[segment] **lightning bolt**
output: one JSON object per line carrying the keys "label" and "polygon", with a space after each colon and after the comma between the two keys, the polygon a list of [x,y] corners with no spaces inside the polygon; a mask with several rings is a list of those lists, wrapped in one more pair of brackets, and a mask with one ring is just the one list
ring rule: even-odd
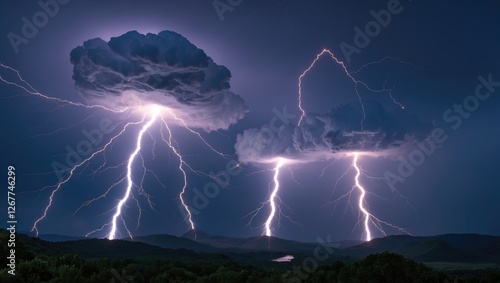
{"label": "lightning bolt", "polygon": [[183,177],[183,184],[179,198],[183,207],[186,211],[190,228],[195,232],[195,225],[192,219],[192,215],[190,210],[184,199],[184,195],[186,191],[187,187],[187,175],[184,169],[183,165],[186,164],[179,150],[174,147],[173,144],[172,132],[167,122],[162,118],[162,121],[169,135],[167,140],[163,135],[163,131],[161,134],[163,139],[172,151],[179,159],[179,164],[178,168],[181,172]]}
{"label": "lightning bolt", "polygon": [[[363,130],[366,117],[365,109],[361,95],[359,91],[360,86],[364,87],[365,89],[374,93],[387,93],[391,101],[402,109],[405,107],[393,97],[392,92],[394,88],[386,88],[387,79],[382,88],[376,89],[355,77],[360,72],[371,65],[380,63],[387,60],[395,61],[399,63],[408,65],[420,69],[409,63],[399,59],[387,56],[381,60],[370,62],[362,66],[357,70],[351,71],[347,68],[344,62],[340,60],[328,49],[323,49],[315,58],[311,63],[300,75],[298,79],[298,107],[301,113],[297,126],[300,126],[306,115],[303,105],[303,79],[312,69],[323,55],[328,55],[337,64],[342,68],[345,74],[354,84],[354,89],[358,99],[362,111],[361,130]],[[360,182],[360,178],[363,173],[362,169],[357,164],[361,154],[355,151],[352,163],[348,170],[337,180],[333,192],[335,190],[339,181],[353,168],[356,172],[354,179],[354,184],[350,191],[334,201],[335,204],[344,197],[351,197],[351,194],[357,189],[359,192],[358,207],[361,217],[356,226],[363,221],[364,230],[363,234],[366,241],[371,241],[373,233],[369,227],[374,227],[383,234],[386,235],[383,229],[382,224],[392,227],[408,234],[404,229],[381,220],[377,218],[369,212],[366,200],[366,194],[368,193]],[[325,168],[321,174],[323,176]],[[267,230],[269,234],[271,230]],[[270,224],[269,221],[265,224]]]}
{"label": "lightning bolt", "polygon": [[275,199],[279,190],[280,185],[279,180],[279,175],[281,167],[283,166],[285,162],[284,159],[280,158],[279,159],[274,170],[274,175],[273,179],[274,183],[274,188],[269,198],[268,202],[269,202],[271,207],[271,211],[265,223],[265,233],[268,237],[272,236],[271,225],[276,213],[276,206]]}
{"label": "lightning bolt", "polygon": [[1,81],[9,85],[11,85],[23,90],[28,93],[45,99],[54,102],[65,105],[69,105],[91,109],[97,108],[116,113],[122,113],[128,110],[130,108],[126,107],[118,110],[105,107],[101,105],[88,105],[77,102],[75,102],[46,95],[38,91],[21,76],[20,72],[16,69],[6,65],[0,63],[0,67],[8,70],[15,73],[18,78],[24,85],[24,86],[20,84],[10,81],[6,79],[0,75],[0,81]]}
{"label": "lightning bolt", "polygon": [[[0,75],[0,81],[18,88],[28,93],[59,104],[65,105],[69,105],[91,109],[96,108],[117,113],[122,113],[128,110],[130,108],[125,108],[117,110],[115,109],[111,109],[101,105],[86,105],[81,103],[53,97],[43,94],[37,90],[23,78],[18,70],[12,67],[0,63],[0,67],[6,70],[13,72],[22,83],[20,84],[6,79]],[[49,201],[40,217],[36,219],[31,230],[31,231],[36,233],[37,237],[39,233],[38,228],[39,223],[46,218],[47,214],[53,203],[54,197],[57,192],[62,189],[63,186],[71,180],[77,170],[86,164],[99,154],[103,152],[119,137],[123,134],[128,126],[139,123],[127,123],[123,129],[119,133],[109,140],[110,141],[81,162],[75,165],[69,170],[68,174],[59,181],[54,187],[49,197]]]}
{"label": "lightning bolt", "polygon": [[[353,74],[355,74],[362,70],[365,67],[369,65],[379,63],[388,58],[393,59],[392,57],[387,57],[381,60],[373,62],[366,64],[358,70],[353,72],[349,71],[344,62],[339,60],[331,51],[327,49],[323,49],[315,58],[309,66],[303,71],[299,77],[298,82],[298,107],[301,113],[299,120],[297,125],[299,126],[306,115],[306,111],[304,110],[302,101],[303,97],[302,88],[302,82],[304,77],[309,73],[316,63],[324,54],[328,54],[337,64],[341,66],[346,75],[351,79],[355,86],[355,91],[363,113],[363,117],[361,123],[363,129],[363,123],[366,117],[365,110],[363,103],[362,98],[359,92],[358,87],[360,85],[364,87],[368,90],[375,93],[388,93],[392,101],[404,110],[404,106],[395,99],[392,94],[392,89],[387,89],[384,84],[384,87],[380,89],[375,89],[371,87],[362,81],[354,77]],[[408,64],[410,64],[403,61],[399,61]]]}
{"label": "lightning bolt", "polygon": [[358,204],[359,209],[364,215],[364,221],[365,237],[366,241],[370,241],[372,238],[370,229],[369,225],[372,215],[368,212],[364,206],[366,192],[364,188],[360,183],[359,178],[361,174],[361,170],[359,168],[357,163],[359,155],[359,153],[354,153],[354,158],[352,164],[356,171],[355,180],[355,187],[357,187],[360,192],[360,194]]}
{"label": "lightning bolt", "polygon": [[130,125],[138,124],[141,122],[137,122],[133,123],[131,122],[126,124],[122,130],[116,135],[112,138],[102,147],[93,153],[87,158],[81,162],[73,166],[68,172],[68,174],[55,185],[55,189],[51,193],[49,197],[49,201],[44,210],[42,216],[37,219],[34,223],[31,231],[36,233],[37,237],[39,232],[37,226],[42,220],[46,218],[48,211],[52,207],[54,197],[57,192],[62,189],[63,185],[69,182],[75,174],[76,170],[83,166],[93,159],[94,157],[103,152],[112,145],[114,141],[120,137],[126,130]]}
{"label": "lightning bolt", "polygon": [[230,156],[227,154],[221,152],[212,147],[201,135],[200,133],[188,127],[184,120],[176,116],[174,112],[169,109],[169,112],[172,117],[177,121],[181,123],[184,128],[191,133],[197,136],[211,151],[225,158],[229,158]]}
{"label": "lightning bolt", "polygon": [[[128,160],[127,167],[127,180],[128,184],[126,189],[125,194],[116,207],[116,211],[112,219],[112,227],[108,237],[111,240],[115,239],[116,235],[117,225],[117,218],[121,216],[122,208],[127,201],[130,195],[133,184],[132,175],[132,168],[133,162],[139,151],[140,153],[143,134],[146,132],[157,119],[160,111],[158,107],[152,107],[153,111],[151,119],[145,124],[139,132],[137,139],[136,148],[130,156]],[[129,230],[128,232],[131,238],[131,234]]]}
{"label": "lightning bolt", "polygon": [[366,195],[369,193],[361,183],[360,179],[362,175],[368,177],[359,164],[359,162],[362,153],[358,152],[354,152],[352,162],[348,170],[342,174],[340,178],[336,181],[334,189],[335,190],[340,180],[348,174],[351,169],[354,169],[355,173],[353,183],[353,185],[349,191],[338,198],[333,202],[336,203],[342,199],[348,197],[350,198],[354,191],[359,191],[359,196],[357,200],[357,206],[360,216],[359,220],[356,226],[361,223],[363,224],[363,231],[362,236],[365,241],[371,241],[373,238],[372,228],[374,228],[385,236],[387,236],[383,226],[390,227],[406,234],[411,235],[405,229],[380,219],[373,215],[369,210],[366,198]]}
{"label": "lightning bolt", "polygon": [[[281,217],[282,216],[289,220],[292,223],[302,227],[302,224],[294,220],[288,215],[286,215],[282,210],[282,206],[293,212],[292,208],[282,201],[278,194],[280,187],[279,177],[282,167],[290,161],[286,159],[279,157],[271,159],[270,161],[276,164],[274,168],[253,172],[246,175],[248,176],[265,172],[274,172],[272,181],[269,183],[268,187],[272,189],[266,201],[261,202],[260,206],[242,218],[250,217],[250,219],[247,225],[252,228],[252,224],[256,216],[269,204],[270,210],[265,222],[257,228],[262,229],[262,236],[272,237],[272,225],[276,217],[278,216],[278,226],[280,225]],[[300,185],[293,177],[293,173],[290,169],[293,181]],[[279,206],[277,203],[279,200]]]}
{"label": "lightning bolt", "polygon": [[[173,139],[173,135],[171,129],[164,116],[160,116],[160,112],[164,110],[174,117],[177,121],[181,121],[185,129],[187,127],[183,120],[175,116],[173,112],[169,109],[158,105],[153,105],[151,108],[152,115],[150,119],[142,128],[138,135],[136,149],[130,156],[128,160],[126,177],[114,184],[102,195],[83,204],[73,215],[81,208],[88,205],[97,200],[106,196],[112,188],[117,186],[126,179],[128,184],[124,196],[117,205],[115,213],[111,222],[98,229],[90,232],[87,235],[102,231],[107,226],[112,226],[111,230],[107,237],[112,240],[116,238],[118,216],[122,221],[124,226],[130,238],[132,238],[132,234],[127,227],[127,225],[122,217],[123,207],[132,195],[139,209],[139,217],[137,223],[137,228],[140,224],[140,218],[142,211],[138,200],[133,196],[132,191],[134,184],[132,176],[132,165],[134,160],[140,153],[143,136],[149,130],[153,123],[160,119],[162,127],[160,131],[161,138],[177,157],[179,160],[179,169],[183,177],[183,185],[179,197],[181,202],[187,213],[191,229],[195,231],[195,225],[189,207],[186,203],[184,198],[187,188],[187,174],[183,166],[185,166],[194,171],[184,160],[179,149],[173,145],[178,143]],[[144,159],[142,159],[142,165],[144,172],[141,180],[141,184],[138,188],[140,194],[145,196],[152,209],[152,204],[148,194],[144,190],[142,186],[145,177],[146,171],[151,172],[160,185],[164,187],[157,175],[145,168]],[[167,130],[168,137],[164,136],[163,127]],[[154,146],[156,141],[151,134]],[[144,115],[142,122],[147,119]],[[199,133],[198,137],[202,138]],[[198,133],[193,130],[192,132]]]}

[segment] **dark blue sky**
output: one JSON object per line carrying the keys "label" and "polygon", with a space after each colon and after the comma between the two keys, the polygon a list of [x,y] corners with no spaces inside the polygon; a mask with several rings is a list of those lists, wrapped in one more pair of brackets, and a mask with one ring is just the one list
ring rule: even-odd
{"label": "dark blue sky", "polygon": [[[443,130],[447,140],[393,190],[378,179],[362,178],[364,188],[380,197],[368,193],[367,200],[371,213],[416,235],[430,235],[448,233],[476,233],[500,235],[500,187],[497,183],[500,136],[500,87],[491,86],[492,94],[483,100],[474,98],[479,76],[500,83],[500,65],[499,4],[494,1],[475,3],[457,3],[453,1],[400,1],[398,13],[392,14],[390,22],[347,60],[341,49],[342,42],[355,46],[355,27],[363,28],[374,19],[370,11],[380,12],[397,1],[243,1],[220,18],[211,1],[83,1],[73,0],[63,5],[32,36],[13,48],[8,35],[12,32],[22,37],[23,17],[31,21],[43,8],[35,2],[2,3],[0,11],[0,62],[18,69],[29,83],[43,94],[73,101],[86,102],[75,91],[69,54],[71,50],[89,39],[99,37],[106,40],[132,30],[144,33],[170,30],[179,33],[232,73],[231,91],[241,96],[249,108],[247,116],[228,129],[202,135],[216,148],[237,158],[234,147],[237,135],[247,129],[262,127],[274,117],[273,109],[284,110],[298,117],[297,96],[298,77],[322,49],[328,48],[352,70],[387,56],[398,58],[415,66],[389,60],[367,67],[358,77],[371,85],[394,87],[393,96],[404,105],[406,112]],[[32,192],[57,183],[57,175],[51,172],[53,162],[64,162],[67,146],[74,148],[85,137],[81,131],[95,129],[104,118],[122,124],[126,116],[68,106],[63,107],[0,82],[0,112],[2,116],[2,165],[15,164],[17,171],[17,214],[20,230],[28,230],[43,211],[51,191]],[[280,175],[282,211],[301,226],[281,217],[280,226],[275,222],[273,234],[279,237],[308,241],[329,235],[336,239],[360,239],[363,231],[357,225],[357,193],[352,196],[353,209],[342,199],[335,208],[330,202],[352,187],[353,171],[338,183],[336,191],[331,194],[336,181],[347,169],[352,159],[346,158],[333,162],[323,161],[285,166]],[[269,209],[266,205],[250,226],[248,214],[266,200],[273,171],[255,172],[274,168],[274,164],[245,164],[242,171],[231,176],[228,186],[210,200],[193,218],[199,228],[211,234],[238,236],[260,235]],[[56,194],[54,205],[39,226],[41,233],[83,235],[109,222],[112,209],[123,192],[123,183],[106,198],[70,216],[87,199],[98,196],[123,175],[124,167],[111,168],[92,177],[92,170],[99,167],[99,159],[82,170]],[[142,198],[142,223],[136,231],[137,208],[134,200],[128,202],[127,218],[135,235],[155,233],[182,234],[188,227],[179,208],[178,194],[182,184],[176,156],[165,146],[156,145],[156,158],[152,157],[153,141],[147,134],[142,146],[146,166],[156,173],[166,188],[161,187],[152,175],[147,176],[143,187],[154,197],[156,211],[150,210]],[[339,67],[325,56],[303,81],[304,105],[307,112],[325,113],[338,105],[357,101],[354,86]],[[173,127],[173,133],[186,160],[193,168],[207,173],[224,171],[229,161],[212,153],[194,136],[179,127]],[[409,146],[394,156],[362,158],[359,163],[371,176],[382,177],[389,171],[397,173],[401,157],[408,159],[415,147]],[[119,165],[132,152],[138,128],[136,127],[121,138],[106,155],[109,165]],[[189,172],[187,202],[193,202],[195,188],[201,191],[211,179]],[[360,93],[363,99],[375,99],[390,110],[396,109],[386,94],[371,93],[363,89]],[[454,112],[454,105],[475,102],[462,114]],[[13,79],[3,68],[0,75]],[[399,233],[389,228],[387,234]]]}

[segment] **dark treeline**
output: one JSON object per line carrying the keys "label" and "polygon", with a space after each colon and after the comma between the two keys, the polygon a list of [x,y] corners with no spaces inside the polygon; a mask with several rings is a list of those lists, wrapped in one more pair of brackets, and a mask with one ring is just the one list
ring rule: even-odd
{"label": "dark treeline", "polygon": [[19,262],[15,276],[8,274],[6,268],[0,269],[0,282],[20,282],[24,283],[35,282],[67,282],[78,283],[83,282],[171,282],[224,283],[291,282],[387,282],[440,282],[500,282],[500,272],[492,272],[488,274],[462,277],[458,279],[441,272],[436,272],[424,265],[405,258],[399,255],[390,253],[372,254],[363,260],[350,264],[339,262],[329,265],[321,265],[310,272],[287,270],[272,268],[258,268],[251,265],[239,264],[232,262],[182,261],[160,260],[117,260],[104,258],[94,259],[83,259],[75,255],[49,256],[36,256],[25,254],[25,259]]}

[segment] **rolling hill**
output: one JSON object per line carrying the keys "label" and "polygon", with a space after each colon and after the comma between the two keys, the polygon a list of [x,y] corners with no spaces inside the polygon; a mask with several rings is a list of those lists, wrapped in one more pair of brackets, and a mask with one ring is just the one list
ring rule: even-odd
{"label": "rolling hill", "polygon": [[362,258],[374,253],[378,253],[386,251],[397,253],[408,257],[418,261],[431,262],[500,262],[500,237],[496,236],[489,236],[474,234],[447,234],[438,236],[418,237],[404,235],[390,236],[382,238],[377,238],[365,243],[341,250],[351,256],[358,258]]}
{"label": "rolling hill", "polygon": [[[19,237],[34,253],[50,255],[76,254],[86,258],[104,257],[121,259],[126,258],[157,258],[168,259],[191,258],[204,258],[231,259],[239,261],[252,261],[267,260],[286,255],[293,255],[296,261],[312,255],[319,244],[311,243],[305,243],[273,237],[266,236],[245,238],[235,238],[220,236],[212,236],[202,231],[190,231],[179,237],[165,234],[138,236],[133,239],[126,239],[110,241],[105,239],[94,239],[74,240],[70,237],[55,235],[44,237],[55,241],[47,241],[19,233]],[[419,237],[403,235],[388,236],[341,249],[338,243],[329,244],[334,252],[329,259],[351,261],[364,258],[370,254],[386,252],[393,252],[421,262],[452,262],[483,263],[500,263],[500,237],[474,234],[447,234],[435,236]],[[72,239],[68,241],[58,241],[64,239]]]}
{"label": "rolling hill", "polygon": [[220,236],[212,236],[202,231],[189,231],[182,235],[181,238],[191,239],[204,244],[220,249],[238,251],[242,252],[246,250],[249,251],[271,251],[294,252],[301,252],[310,253],[318,244],[305,243],[273,237],[262,236],[246,238],[235,238]]}

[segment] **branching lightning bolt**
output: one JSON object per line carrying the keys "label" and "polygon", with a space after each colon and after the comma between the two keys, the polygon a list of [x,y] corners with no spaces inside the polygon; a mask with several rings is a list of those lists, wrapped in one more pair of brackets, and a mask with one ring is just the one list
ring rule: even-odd
{"label": "branching lightning bolt", "polygon": [[382,225],[393,228],[405,234],[410,234],[405,229],[382,220],[373,215],[369,210],[366,199],[366,195],[369,193],[361,183],[360,176],[366,176],[359,164],[359,161],[362,154],[358,152],[354,152],[352,162],[348,170],[342,174],[335,184],[334,191],[339,181],[348,174],[351,169],[354,169],[355,173],[353,185],[349,191],[336,199],[333,203],[337,203],[342,199],[348,197],[349,199],[356,189],[359,191],[359,196],[357,202],[357,206],[360,216],[359,220],[356,226],[361,223],[363,224],[363,237],[365,241],[370,241],[373,237],[373,233],[371,227],[373,227],[385,236],[387,235]]}
{"label": "branching lightning bolt", "polygon": [[359,199],[358,203],[359,209],[364,215],[364,221],[365,237],[366,241],[370,241],[372,238],[370,229],[369,225],[370,219],[372,216],[366,209],[364,206],[366,192],[364,188],[360,183],[359,178],[361,174],[361,170],[359,168],[357,163],[359,155],[359,153],[354,153],[354,157],[352,165],[354,167],[356,171],[355,180],[355,186],[359,189],[360,193]]}
{"label": "branching lightning bolt", "polygon": [[[127,186],[124,197],[120,200],[116,208],[116,212],[113,216],[112,221],[112,227],[108,237],[111,240],[115,239],[116,235],[117,225],[117,218],[121,216],[122,208],[127,201],[131,192],[133,184],[132,175],[132,168],[133,162],[135,158],[141,149],[141,144],[143,135],[151,126],[157,119],[159,114],[159,109],[156,107],[154,107],[151,119],[147,122],[139,132],[136,147],[134,151],[131,155],[128,160],[127,167]],[[128,230],[130,236],[132,235]]]}
{"label": "branching lightning bolt", "polygon": [[[331,51],[327,49],[323,49],[316,57],[306,70],[305,69],[299,77],[298,84],[298,107],[301,113],[301,115],[298,122],[298,126],[300,126],[302,121],[306,115],[306,112],[303,107],[302,100],[303,96],[302,89],[302,80],[307,74],[314,67],[316,63],[324,54],[328,54],[337,64],[341,66],[347,76],[352,80],[355,85],[355,91],[359,102],[363,112],[363,116],[362,118],[361,125],[363,128],[363,123],[366,117],[365,111],[363,103],[362,98],[358,90],[358,86],[361,85],[371,92],[380,93],[384,92],[388,93],[392,101],[403,109],[405,107],[395,99],[392,95],[392,89],[388,89],[384,87],[381,89],[375,89],[369,86],[361,80],[355,78],[352,74],[359,72],[364,66],[360,69],[354,72],[350,72],[343,61],[340,61]],[[367,64],[372,64],[379,63],[379,61],[375,62],[369,63]],[[403,63],[410,64],[403,61]],[[380,62],[384,60],[383,58]]]}
{"label": "branching lightning bolt", "polygon": [[43,220],[47,215],[48,210],[49,210],[53,203],[54,196],[62,187],[64,185],[72,178],[75,173],[75,171],[87,163],[99,154],[103,152],[117,139],[124,133],[128,126],[139,123],[127,123],[125,127],[116,135],[112,138],[102,147],[98,150],[93,153],[87,158],[82,161],[71,168],[65,178],[64,178],[56,184],[55,188],[52,192],[49,197],[49,201],[43,212],[42,216],[35,221],[31,230],[33,233],[34,231],[38,237],[38,230],[37,226],[39,222]]}
{"label": "branching lightning bolt", "polygon": [[81,103],[48,96],[38,91],[24,79],[21,75],[19,71],[9,66],[0,63],[0,67],[8,70],[14,72],[21,82],[25,84],[25,86],[9,81],[5,79],[0,75],[0,81],[1,81],[9,85],[11,85],[21,89],[28,93],[45,99],[51,101],[62,104],[70,105],[80,107],[92,109],[93,108],[97,108],[116,113],[122,113],[128,110],[126,107],[122,109],[117,110],[113,109],[100,105],[86,105]]}
{"label": "branching lightning bolt", "polygon": [[184,120],[178,117],[174,114],[172,110],[169,109],[169,112],[172,117],[177,121],[181,123],[184,128],[190,132],[198,137],[206,146],[210,148],[211,151],[225,158],[228,158],[229,156],[230,155],[221,152],[212,147],[201,135],[200,133],[188,127]]}
{"label": "branching lightning bolt", "polygon": [[265,223],[265,233],[268,237],[272,236],[271,225],[276,213],[276,206],[275,199],[279,190],[280,185],[279,180],[279,175],[281,167],[283,166],[285,162],[281,157],[278,161],[274,170],[274,175],[273,179],[274,183],[274,188],[269,198],[269,202],[271,207],[271,211]]}
{"label": "branching lightning bolt", "polygon": [[[274,172],[272,181],[268,184],[270,192],[269,196],[265,202],[261,202],[260,206],[242,218],[250,217],[250,219],[247,225],[251,227],[255,217],[269,204],[270,210],[265,222],[259,227],[262,231],[263,236],[272,237],[272,227],[276,217],[278,222],[277,225],[279,228],[282,216],[287,219],[292,223],[303,227],[302,224],[294,220],[289,216],[282,211],[282,206],[293,212],[291,208],[282,201],[278,194],[280,189],[279,175],[280,175],[282,167],[287,164],[288,160],[284,158],[279,157],[271,161],[276,163],[275,168],[271,169],[261,170],[246,175],[248,176],[265,172]],[[293,179],[296,183],[300,185],[293,177],[293,172],[290,170]]]}
{"label": "branching lightning bolt", "polygon": [[[105,226],[112,226],[111,232],[107,235],[109,239],[116,239],[117,223],[118,217],[120,217],[127,232],[131,239],[132,235],[122,217],[122,208],[126,203],[132,193],[132,189],[135,184],[132,179],[132,174],[131,169],[132,163],[137,155],[140,154],[140,146],[144,133],[149,132],[149,129],[153,123],[159,119],[162,121],[162,126],[164,126],[168,133],[168,137],[165,137],[163,131],[160,130],[161,138],[179,159],[179,169],[183,177],[183,185],[179,197],[183,206],[187,213],[191,229],[195,231],[195,225],[189,207],[186,203],[184,197],[187,187],[187,174],[184,168],[184,165],[194,171],[184,160],[179,150],[174,145],[173,135],[169,125],[163,116],[159,117],[160,110],[165,110],[178,121],[181,121],[183,126],[191,132],[195,133],[208,145],[209,145],[202,137],[199,133],[188,128],[182,119],[176,117],[170,109],[160,107],[162,106],[152,105],[152,116],[148,123],[144,124],[138,135],[136,149],[128,159],[127,168],[127,176],[111,186],[106,193],[90,201],[88,201],[81,206],[87,206],[92,202],[107,195],[111,188],[115,187],[125,179],[129,182],[124,196],[116,207],[116,211],[113,217],[112,222],[100,228],[89,233],[90,234],[102,231]],[[152,203],[149,197],[142,187],[143,182],[145,177],[145,173],[151,171],[145,168],[144,159],[142,159],[142,165],[144,172],[141,181],[141,185],[138,186],[138,193],[145,196],[151,208],[152,207]],[[132,195],[139,209],[139,216],[137,226],[138,227],[140,223],[140,215],[142,214],[142,210],[137,199]],[[165,187],[154,173],[150,172],[155,177],[159,184]],[[156,143],[152,135],[154,146]],[[219,152],[210,147],[215,152],[219,154]],[[145,117],[141,120],[145,122]]]}
{"label": "branching lightning bolt", "polygon": [[[386,88],[387,79],[382,88],[378,89],[373,88],[364,82],[354,77],[363,69],[371,65],[380,63],[386,60],[392,60],[397,62],[415,67],[411,64],[396,58],[390,57],[386,57],[377,61],[367,63],[357,70],[351,71],[347,68],[344,62],[339,60],[329,49],[323,49],[315,58],[312,62],[300,75],[298,79],[298,107],[301,113],[297,126],[300,126],[306,115],[303,105],[303,89],[302,85],[304,77],[308,74],[322,56],[328,54],[343,70],[346,75],[354,84],[354,89],[356,94],[362,111],[361,130],[363,130],[366,117],[365,109],[361,95],[358,88],[362,86],[369,91],[376,93],[387,93],[393,103],[404,109],[404,106],[394,98],[392,94],[393,88]],[[358,208],[362,219],[356,226],[362,221],[364,228],[364,237],[366,241],[370,241],[373,234],[369,227],[374,227],[385,235],[382,225],[383,224],[399,230],[402,232],[407,233],[404,229],[381,220],[377,218],[369,212],[365,197],[368,192],[364,188],[360,181],[360,177],[364,173],[358,165],[360,154],[355,151],[353,161],[350,167],[340,178],[336,183],[334,189],[335,190],[339,181],[349,172],[352,167],[356,172],[354,179],[354,184],[350,191],[334,201],[335,205],[341,199],[347,197],[350,199],[352,192],[357,189],[359,191]]]}
{"label": "branching lightning bolt", "polygon": [[174,154],[178,157],[179,161],[179,165],[178,168],[181,172],[183,176],[183,186],[179,195],[179,199],[180,199],[182,205],[186,211],[188,219],[188,221],[192,230],[195,230],[195,225],[192,219],[192,215],[190,210],[184,199],[184,195],[186,191],[187,185],[187,175],[185,170],[184,169],[183,165],[185,165],[184,159],[183,158],[179,151],[173,146],[173,142],[172,133],[169,126],[167,122],[162,118],[163,125],[164,125],[167,130],[169,135],[167,140],[163,135],[163,131],[162,134],[161,132],[162,138],[170,148]]}

